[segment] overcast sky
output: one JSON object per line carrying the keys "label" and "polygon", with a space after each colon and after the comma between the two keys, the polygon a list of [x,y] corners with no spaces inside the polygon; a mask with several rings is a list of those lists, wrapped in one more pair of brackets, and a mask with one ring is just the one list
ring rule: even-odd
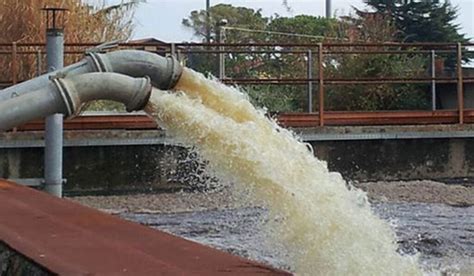
{"label": "overcast sky", "polygon": [[[136,30],[133,38],[154,37],[161,40],[169,42],[178,42],[196,40],[191,31],[183,27],[181,23],[182,19],[188,16],[192,10],[204,9],[206,0],[147,0],[147,3],[141,4],[136,13]],[[243,6],[255,9],[262,9],[262,12],[266,17],[277,13],[282,16],[292,16],[303,14],[322,16],[325,14],[325,0],[287,0],[292,8],[292,12],[288,12],[282,4],[282,0],[231,0],[225,1],[211,0],[211,5],[215,5],[221,3],[231,4],[235,6]],[[466,33],[470,38],[474,38],[474,0],[451,0],[452,3],[459,8],[458,22],[462,27],[461,32]],[[337,15],[344,15],[352,12],[351,5],[360,8],[366,7],[361,0],[332,0],[333,12]],[[117,2],[113,0],[107,2]]]}

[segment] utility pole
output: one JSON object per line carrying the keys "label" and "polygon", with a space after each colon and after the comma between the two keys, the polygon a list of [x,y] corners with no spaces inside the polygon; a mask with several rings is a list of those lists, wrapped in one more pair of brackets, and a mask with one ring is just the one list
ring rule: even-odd
{"label": "utility pole", "polygon": [[[45,141],[44,164],[44,177],[45,191],[54,196],[62,197],[63,171],[62,165],[63,161],[63,114],[54,114],[46,118],[45,127]],[[64,62],[64,13],[68,10],[63,8],[43,8],[46,13],[47,26],[46,35],[46,52],[48,72],[56,71],[63,68]]]}
{"label": "utility pole", "polygon": [[210,17],[210,0],[206,0],[206,42],[209,43],[211,42],[211,34]]}
{"label": "utility pole", "polygon": [[332,16],[331,0],[326,0],[326,18],[331,18]]}

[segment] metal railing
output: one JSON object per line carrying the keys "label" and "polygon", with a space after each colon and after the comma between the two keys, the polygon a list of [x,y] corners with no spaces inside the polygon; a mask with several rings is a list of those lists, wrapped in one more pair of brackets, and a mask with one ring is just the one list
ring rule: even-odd
{"label": "metal railing", "polygon": [[[468,83],[474,83],[474,77],[463,74],[463,54],[471,53],[474,43],[328,43],[306,44],[262,43],[242,44],[220,43],[171,43],[167,44],[157,43],[118,43],[115,48],[120,49],[130,48],[146,50],[155,52],[165,55],[175,55],[184,60],[191,54],[213,54],[218,60],[218,75],[222,82],[230,84],[247,85],[306,85],[306,113],[317,114],[319,126],[325,126],[326,112],[338,113],[326,110],[325,102],[327,87],[335,85],[367,85],[390,84],[426,84],[431,86],[431,111],[436,111],[437,84],[449,84],[456,85],[457,99],[457,123],[461,124],[465,123],[464,85]],[[429,68],[426,68],[430,75],[426,76],[415,75],[399,77],[395,76],[361,77],[341,77],[328,75],[325,68],[328,58],[335,55],[428,55],[430,59]],[[268,76],[255,78],[229,77],[232,73],[226,66],[226,60],[232,55],[265,55],[263,54],[284,55],[292,55],[300,57],[306,64],[301,76],[294,77],[274,77]],[[41,43],[13,43],[9,44],[0,44],[0,66],[4,67],[4,72],[11,72],[9,78],[0,80],[0,86],[9,86],[46,72],[45,63],[45,45]],[[65,45],[65,63],[72,63],[82,58],[86,50],[101,43],[71,43]],[[435,55],[451,55],[455,57],[455,64],[452,75],[438,75],[435,66]],[[433,112],[434,117],[439,113]],[[317,108],[313,104],[316,100]]]}

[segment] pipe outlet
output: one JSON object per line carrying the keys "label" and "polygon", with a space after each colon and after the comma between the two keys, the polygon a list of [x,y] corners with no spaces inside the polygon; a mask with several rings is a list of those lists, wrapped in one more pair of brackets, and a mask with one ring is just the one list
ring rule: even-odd
{"label": "pipe outlet", "polygon": [[163,90],[170,90],[175,86],[181,75],[182,71],[182,67],[174,57],[164,57],[150,52],[135,50],[123,50],[107,53],[89,53],[87,57],[77,63],[68,66],[64,68],[21,83],[4,89],[0,95],[0,102],[32,92],[47,86],[51,78],[72,78],[75,76],[95,72],[113,72],[135,77],[149,77],[153,86]]}
{"label": "pipe outlet", "polygon": [[95,100],[111,100],[120,102],[126,105],[127,111],[142,110],[148,102],[152,88],[150,78],[133,78],[125,75],[114,73],[88,73],[61,79],[57,78],[52,78],[50,82],[40,89],[4,101],[0,101],[0,130],[7,130],[35,119],[42,118],[57,113],[61,113],[68,117],[78,113],[83,104]]}
{"label": "pipe outlet", "polygon": [[128,112],[140,110],[144,108],[148,101],[151,93],[151,83],[149,77],[135,78],[116,73],[89,73],[87,74],[79,75],[68,78],[57,79],[53,79],[67,109],[67,117],[78,113],[82,105],[90,101],[97,100],[111,100],[123,103],[125,105]]}
{"label": "pipe outlet", "polygon": [[176,58],[172,57],[164,57],[150,52],[133,50],[122,50],[103,54],[101,53],[89,53],[88,57],[95,66],[97,71],[102,72],[114,72],[136,77],[141,77],[146,76],[150,77],[153,86],[162,90],[168,90],[174,88],[182,73],[182,67]]}

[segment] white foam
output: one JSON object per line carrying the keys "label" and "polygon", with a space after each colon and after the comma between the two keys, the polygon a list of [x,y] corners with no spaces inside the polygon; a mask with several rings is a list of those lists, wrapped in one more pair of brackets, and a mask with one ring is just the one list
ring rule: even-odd
{"label": "white foam", "polygon": [[326,163],[315,158],[307,146],[289,131],[281,128],[252,106],[245,96],[238,90],[208,79],[197,73],[187,69],[177,87],[183,92],[167,92],[154,90],[146,110],[181,143],[194,147],[204,159],[209,161],[209,167],[218,178],[237,186],[236,192],[244,190],[269,209],[272,218],[268,224],[268,240],[278,248],[283,245],[289,253],[289,262],[297,274],[306,275],[421,275],[415,257],[402,256],[396,252],[397,247],[393,231],[388,224],[374,215],[370,208],[366,196],[362,191],[348,187],[340,174],[328,171]]}

